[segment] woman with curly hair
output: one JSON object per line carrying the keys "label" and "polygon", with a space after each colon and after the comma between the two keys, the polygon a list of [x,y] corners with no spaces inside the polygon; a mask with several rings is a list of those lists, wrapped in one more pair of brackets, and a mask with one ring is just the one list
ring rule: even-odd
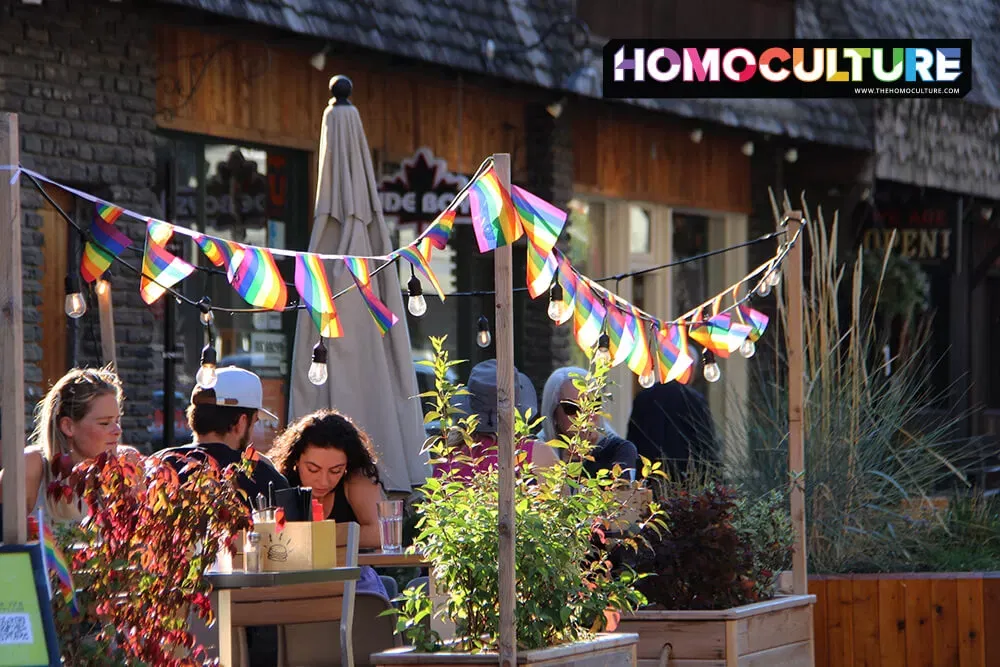
{"label": "woman with curly hair", "polygon": [[303,417],[291,424],[276,440],[270,455],[279,470],[288,480],[291,486],[311,487],[313,498],[322,504],[324,517],[339,522],[357,522],[361,525],[360,544],[362,548],[378,548],[380,544],[376,505],[383,497],[380,478],[369,437],[348,418],[332,410],[320,410]]}

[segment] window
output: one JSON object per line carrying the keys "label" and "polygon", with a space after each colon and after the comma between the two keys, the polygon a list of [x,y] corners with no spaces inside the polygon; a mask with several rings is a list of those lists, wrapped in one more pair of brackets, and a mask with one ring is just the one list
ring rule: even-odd
{"label": "window", "polygon": [[651,251],[651,245],[650,241],[651,231],[650,213],[641,207],[633,204],[629,206],[630,244],[630,252],[634,255],[648,255]]}

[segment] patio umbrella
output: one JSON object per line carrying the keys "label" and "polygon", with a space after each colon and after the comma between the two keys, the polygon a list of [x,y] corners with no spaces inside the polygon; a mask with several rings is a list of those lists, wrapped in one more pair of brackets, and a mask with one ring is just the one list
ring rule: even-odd
{"label": "patio umbrella", "polygon": [[[312,385],[307,376],[313,349],[320,334],[306,310],[299,310],[295,338],[289,412],[291,420],[321,408],[333,408],[349,417],[370,435],[379,460],[380,475],[387,490],[408,491],[425,480],[430,470],[420,450],[425,438],[417,385],[397,268],[389,267],[372,277],[372,291],[401,320],[382,336],[357,289],[353,289],[335,301],[344,333],[340,339],[325,339],[328,355],[328,382],[321,386]],[[348,99],[353,87],[348,77],[336,76],[330,82],[332,98],[324,113],[319,152],[319,168],[313,225],[309,252],[363,256],[388,255],[393,249],[379,200],[373,166],[360,115]],[[350,271],[338,260],[326,261],[327,274],[333,294],[354,284]],[[378,260],[371,260],[372,270],[382,263]]]}

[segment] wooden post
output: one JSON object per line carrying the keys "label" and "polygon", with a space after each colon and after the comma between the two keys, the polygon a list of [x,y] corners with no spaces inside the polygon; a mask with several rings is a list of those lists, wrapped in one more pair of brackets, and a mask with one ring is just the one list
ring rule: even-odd
{"label": "wooden post", "polygon": [[[807,594],[807,551],[804,489],[806,484],[804,464],[803,419],[804,389],[803,322],[803,302],[802,247],[805,237],[801,235],[787,254],[784,270],[788,295],[788,326],[787,337],[789,445],[790,506],[791,519],[795,536],[795,550],[793,556],[793,590],[796,595]],[[787,211],[787,239],[795,238],[803,226],[802,211]]]}
{"label": "wooden post", "polygon": [[117,372],[116,355],[116,346],[111,283],[103,277],[96,282],[96,291],[99,309],[99,318],[101,334],[102,357],[105,364],[109,364]]}
{"label": "wooden post", "polygon": [[[0,178],[0,226],[7,231],[0,234],[5,241],[0,244],[0,255],[3,259],[0,271],[0,318],[2,322],[0,333],[0,384],[4,389],[0,403],[0,441],[2,445],[0,464],[4,471],[2,496],[3,508],[3,542],[7,545],[27,542],[24,444],[25,430],[24,407],[24,357],[23,353],[22,264],[20,189],[19,181],[11,184],[12,172],[4,172]],[[17,114],[0,113],[0,163],[11,165],[19,165],[19,136]]]}
{"label": "wooden post", "polygon": [[[512,246],[508,244],[495,250],[495,337],[497,369],[497,398],[498,422],[497,437],[499,472],[498,511],[499,555],[499,667],[516,667],[516,630],[514,617],[515,597],[515,578],[514,441],[514,425],[513,410],[515,385],[513,355],[512,268]],[[511,186],[510,154],[494,154],[494,165],[502,186],[509,190]]]}

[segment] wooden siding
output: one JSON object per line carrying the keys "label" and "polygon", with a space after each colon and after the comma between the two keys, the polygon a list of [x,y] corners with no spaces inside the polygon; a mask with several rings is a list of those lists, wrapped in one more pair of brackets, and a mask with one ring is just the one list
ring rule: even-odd
{"label": "wooden siding", "polygon": [[642,115],[631,111],[593,105],[580,110],[573,122],[574,178],[579,190],[612,197],[646,201],[674,206],[747,214],[751,213],[750,178],[750,160],[740,151],[743,138],[706,129],[702,141],[696,145],[690,138],[690,128],[678,123],[671,123],[669,115]]}
{"label": "wooden siding", "polygon": [[1000,620],[1000,574],[959,573],[955,574],[904,574],[833,576],[812,576],[809,580],[809,593],[817,596],[814,618],[816,667],[986,667],[1000,664],[1000,639],[994,634]]}
{"label": "wooden siding", "polygon": [[392,163],[412,154],[419,147],[428,146],[455,171],[472,172],[489,153],[511,151],[516,175],[524,166],[525,93],[510,89],[437,76],[425,68],[395,65],[391,68],[371,59],[363,61],[330,55],[324,72],[317,71],[309,64],[310,53],[201,31],[193,28],[164,25],[157,29],[157,124],[161,128],[310,151],[317,150],[323,113],[329,100],[328,78],[337,73],[349,75],[355,85],[352,100],[361,114],[370,146]]}

